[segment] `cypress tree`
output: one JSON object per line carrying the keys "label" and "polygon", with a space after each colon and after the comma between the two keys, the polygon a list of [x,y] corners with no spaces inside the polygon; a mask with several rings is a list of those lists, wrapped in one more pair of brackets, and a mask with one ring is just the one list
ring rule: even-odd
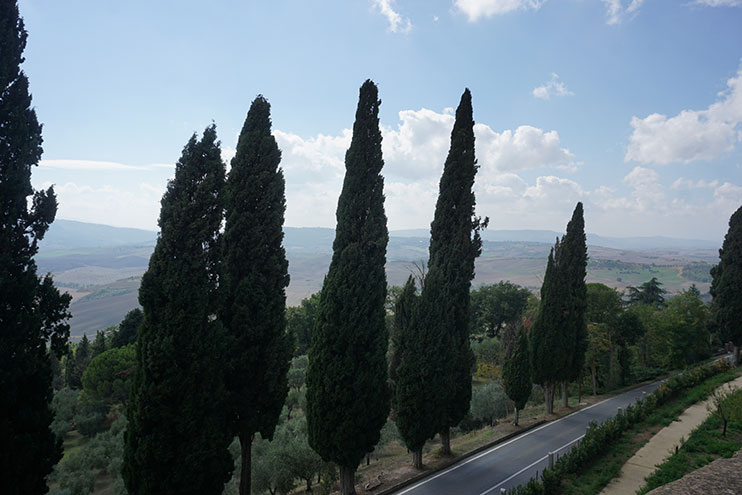
{"label": "cypress tree", "polygon": [[719,252],[720,262],[711,270],[712,282],[710,291],[713,297],[712,305],[715,321],[719,325],[721,337],[726,341],[731,341],[734,346],[734,355],[733,359],[735,366],[740,365],[739,350],[742,343],[742,294],[742,206],[729,219],[729,228]]}
{"label": "cypress tree", "polygon": [[392,407],[399,433],[408,449],[412,452],[413,466],[417,469],[422,469],[422,450],[426,441],[437,433],[435,420],[429,416],[429,399],[437,392],[428,386],[429,380],[429,353],[433,350],[428,346],[431,342],[427,335],[419,335],[425,329],[413,327],[412,321],[418,300],[414,278],[410,275],[395,306],[392,341],[394,347],[390,367],[390,375],[392,395]]}
{"label": "cypress tree", "polygon": [[287,259],[282,245],[285,204],[285,186],[283,173],[279,166],[281,154],[271,133],[270,104],[259,95],[252,103],[239,138],[225,190],[225,204],[226,224],[223,238],[222,279],[223,301],[221,316],[229,336],[229,366],[227,383],[230,394],[235,434],[239,437],[242,451],[241,462],[240,494],[249,494],[251,485],[250,456],[254,434],[259,431],[263,438],[271,439],[288,391],[287,376],[291,355],[291,342],[286,334],[285,289],[289,281]]}
{"label": "cypress tree", "polygon": [[471,281],[474,276],[474,261],[481,253],[481,229],[486,227],[488,219],[482,220],[474,216],[475,198],[472,190],[477,169],[475,156],[471,92],[467,88],[462,95],[451,136],[451,143],[440,184],[434,219],[431,225],[428,271],[413,325],[417,328],[426,328],[436,349],[425,358],[438,360],[431,381],[435,386],[437,398],[430,401],[431,411],[435,415],[436,429],[441,434],[443,454],[450,454],[450,428],[457,425],[468,412],[471,398],[471,373],[475,361],[468,337],[468,329]]}
{"label": "cypress tree", "polygon": [[135,308],[127,313],[112,336],[111,343],[111,347],[114,348],[122,347],[135,342],[136,341],[138,332],[143,320],[143,313],[141,309]]}
{"label": "cypress tree", "polygon": [[186,145],[162,200],[159,222],[161,232],[140,286],[139,299],[145,317],[136,344],[137,365],[128,412],[128,425],[125,438],[123,477],[130,495],[161,494],[220,494],[231,473],[232,461],[227,449],[232,437],[228,427],[227,400],[223,369],[225,331],[216,317],[216,249],[222,214],[220,194],[226,174],[213,124],[206,129],[200,142],[193,134]]}
{"label": "cypress tree", "polygon": [[587,263],[587,251],[583,207],[582,203],[578,202],[573,212],[573,216],[567,225],[567,229],[561,243],[561,253],[560,268],[568,288],[569,299],[568,318],[567,324],[573,337],[573,344],[571,365],[563,382],[563,406],[568,407],[567,382],[579,379],[584,366],[588,341],[585,314],[587,307],[587,290],[585,282]]}
{"label": "cypress tree", "polygon": [[371,452],[378,441],[389,412],[389,393],[387,383],[387,333],[385,322],[386,277],[384,271],[388,234],[383,204],[383,178],[380,174],[383,164],[378,116],[379,104],[377,86],[368,79],[361,87],[351,143],[345,157],[346,174],[337,209],[337,225],[331,264],[324,282],[310,348],[307,376],[307,415],[309,444],[326,461],[333,461],[340,467],[341,495],[354,493],[355,470],[366,453]]}
{"label": "cypress tree", "polygon": [[525,406],[530,396],[532,389],[531,372],[529,359],[528,338],[522,324],[508,326],[509,330],[515,333],[512,340],[512,346],[508,351],[503,367],[502,374],[504,389],[507,396],[514,402],[515,406],[514,425],[518,425],[519,413]]}
{"label": "cypress tree", "polygon": [[61,456],[61,443],[49,429],[54,416],[50,408],[52,393],[52,377],[50,351],[59,355],[65,351],[70,327],[64,322],[68,317],[69,295],[59,293],[49,276],[39,279],[33,258],[38,250],[37,244],[43,237],[56,216],[57,204],[53,189],[34,191],[31,185],[31,167],[37,165],[42,153],[41,126],[31,105],[27,76],[20,70],[27,34],[15,0],[0,2],[0,302],[0,389],[3,395],[0,405],[0,472],[4,493],[31,495],[48,492],[45,479]]}
{"label": "cypress tree", "polygon": [[530,340],[531,362],[534,383],[541,385],[544,391],[546,410],[547,414],[553,413],[553,401],[555,385],[559,378],[571,365],[571,342],[566,341],[560,330],[563,328],[564,310],[562,303],[567,294],[557,271],[556,263],[560,247],[558,239],[549,255],[545,274],[541,289],[541,298],[539,310],[529,335]]}
{"label": "cypress tree", "polygon": [[553,400],[555,384],[559,382],[563,383],[563,394],[564,406],[567,407],[567,382],[578,377],[584,363],[584,357],[587,347],[587,330],[584,316],[587,305],[587,292],[585,282],[587,259],[582,203],[578,203],[567,226],[567,232],[551,251],[541,291],[541,299],[539,311],[530,334],[531,352],[531,360],[534,382],[543,386],[544,390],[547,413],[553,413]]}

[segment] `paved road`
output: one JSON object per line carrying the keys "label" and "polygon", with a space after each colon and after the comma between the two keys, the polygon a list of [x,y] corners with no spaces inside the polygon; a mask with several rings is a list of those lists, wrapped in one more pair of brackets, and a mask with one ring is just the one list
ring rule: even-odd
{"label": "paved road", "polygon": [[[549,452],[556,452],[561,456],[571,448],[575,442],[583,437],[587,427],[591,421],[602,422],[616,414],[618,408],[624,408],[657,388],[662,380],[637,388],[585,408],[572,414],[529,431],[515,438],[462,461],[413,485],[395,492],[396,495],[498,495],[502,488],[507,489],[527,482],[547,467]],[[725,358],[731,361],[731,353],[715,360]]]}
{"label": "paved road", "polygon": [[527,481],[545,468],[548,462],[548,452],[552,451],[562,455],[568,451],[576,441],[584,436],[587,427],[591,421],[601,422],[616,414],[618,408],[623,408],[656,389],[662,381],[642,386],[585,408],[572,414],[529,431],[515,438],[462,461],[413,485],[396,492],[396,495],[476,495],[499,494],[501,488],[509,489]]}

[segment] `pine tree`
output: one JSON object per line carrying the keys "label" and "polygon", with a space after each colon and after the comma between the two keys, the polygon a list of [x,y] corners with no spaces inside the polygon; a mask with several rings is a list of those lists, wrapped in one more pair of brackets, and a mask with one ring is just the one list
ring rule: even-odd
{"label": "pine tree", "polygon": [[361,87],[351,143],[345,157],[346,174],[337,209],[337,225],[331,264],[323,285],[316,324],[312,337],[307,375],[307,414],[309,443],[325,461],[335,462],[341,469],[341,495],[354,493],[354,477],[357,466],[366,453],[371,452],[378,441],[389,412],[389,393],[387,385],[387,333],[385,323],[386,276],[384,271],[388,234],[383,204],[383,178],[380,174],[383,166],[378,115],[380,102],[376,85],[368,79]]}
{"label": "pine tree", "polygon": [[436,424],[433,418],[428,417],[429,411],[429,399],[437,392],[426,385],[429,379],[426,375],[426,367],[431,349],[426,347],[432,341],[419,334],[423,329],[413,327],[412,322],[418,300],[414,278],[410,276],[403,288],[394,310],[393,332],[392,336],[393,352],[390,367],[390,376],[393,414],[401,437],[413,456],[413,466],[417,469],[422,469],[422,450],[425,442],[436,434]]}
{"label": "pine tree", "polygon": [[223,304],[220,314],[229,335],[229,373],[227,383],[230,392],[235,432],[240,439],[242,455],[240,493],[245,495],[250,493],[250,453],[254,434],[259,431],[262,438],[271,439],[288,391],[287,376],[291,355],[291,343],[286,333],[285,288],[289,283],[288,264],[282,242],[285,205],[284,178],[279,166],[281,154],[271,133],[270,104],[259,95],[252,103],[239,138],[225,190],[226,225],[222,244]]}
{"label": "pine tree", "polygon": [[206,129],[200,142],[194,134],[186,145],[162,200],[159,223],[161,231],[147,271],[142,278],[139,297],[144,313],[144,321],[137,342],[137,367],[131,392],[122,474],[130,495],[161,494],[221,494],[232,469],[232,461],[227,449],[232,437],[228,427],[227,396],[224,380],[225,331],[216,317],[216,270],[218,234],[222,218],[221,192],[225,173],[214,125]]}
{"label": "pine tree", "polygon": [[488,220],[482,220],[474,216],[475,198],[472,190],[477,169],[475,156],[471,92],[466,88],[461,98],[451,136],[451,143],[441,179],[431,234],[428,268],[413,326],[417,328],[426,328],[437,348],[425,357],[438,361],[433,367],[425,366],[431,370],[435,369],[431,377],[437,397],[430,398],[431,410],[436,419],[436,429],[441,434],[443,454],[450,454],[450,428],[457,425],[468,411],[471,398],[471,376],[474,358],[468,338],[468,330],[471,280],[474,276],[474,261],[481,253],[480,230],[486,227]]}
{"label": "pine tree", "polygon": [[70,327],[64,322],[68,318],[69,294],[61,295],[54,286],[50,277],[38,278],[33,258],[38,250],[38,244],[55,218],[57,205],[53,189],[34,191],[31,184],[31,167],[37,165],[42,153],[41,126],[31,105],[28,79],[20,69],[27,37],[23,21],[20,17],[16,0],[0,2],[0,302],[0,388],[3,394],[0,406],[0,470],[4,493],[31,495],[48,492],[45,479],[61,456],[61,444],[49,428],[54,416],[49,405],[52,397],[50,352],[60,355],[65,349]]}
{"label": "pine tree", "polygon": [[90,347],[90,358],[91,360],[98,355],[106,351],[107,347],[106,344],[105,335],[104,331],[98,330],[95,339]]}
{"label": "pine tree", "polygon": [[523,324],[509,325],[507,330],[514,333],[512,340],[512,348],[508,350],[503,367],[502,376],[505,393],[515,403],[515,408],[514,425],[518,425],[519,413],[525,406],[530,396],[532,389],[531,373],[529,357],[528,340]]}
{"label": "pine tree", "polygon": [[742,206],[729,219],[729,228],[719,252],[720,262],[711,270],[712,282],[710,291],[713,297],[712,305],[715,321],[719,325],[721,337],[726,341],[731,341],[734,346],[734,355],[733,360],[735,365],[740,365],[739,350],[742,343],[742,293]]}

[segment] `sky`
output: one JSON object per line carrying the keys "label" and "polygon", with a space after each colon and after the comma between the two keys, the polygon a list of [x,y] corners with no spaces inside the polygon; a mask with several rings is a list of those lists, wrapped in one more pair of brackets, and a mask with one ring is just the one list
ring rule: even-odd
{"label": "sky", "polygon": [[390,230],[430,227],[457,104],[465,88],[472,90],[479,169],[475,185],[478,215],[490,217],[490,229],[548,229],[563,232],[577,201],[584,202],[586,231],[609,236],[664,236],[722,241],[731,214],[742,205],[742,0],[244,0],[178,1],[20,0],[19,5],[29,35],[24,64],[39,121],[43,122],[44,154],[31,179],[37,188],[54,185],[59,201],[58,218],[156,230],[161,197],[188,137],[215,122],[227,164],[251,102],[260,93],[270,101],[274,135],[281,149],[287,199],[286,226],[333,227],[360,84],[369,77],[379,86],[387,217]]}

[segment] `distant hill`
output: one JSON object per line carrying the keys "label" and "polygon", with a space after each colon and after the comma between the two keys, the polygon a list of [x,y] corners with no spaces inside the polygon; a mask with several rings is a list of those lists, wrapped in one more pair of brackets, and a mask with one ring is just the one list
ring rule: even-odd
{"label": "distant hill", "polygon": [[157,238],[157,232],[138,229],[114,227],[106,225],[81,222],[61,219],[57,219],[53,222],[40,245],[40,251],[60,250],[79,248],[93,248],[114,247],[128,245],[154,245]]}
{"label": "distant hill", "polygon": [[[137,296],[140,278],[147,268],[157,237],[156,232],[58,220],[52,226],[36,258],[40,273],[51,272],[57,284],[75,296],[72,306],[71,335],[76,338],[120,322],[126,313],[138,305]],[[718,261],[718,247],[707,241],[658,238],[613,238],[588,235],[589,253],[588,282],[600,282],[619,289],[638,285],[656,276],[671,294],[695,283],[702,292],[708,291],[710,266]],[[485,232],[482,256],[477,260],[474,287],[507,279],[536,291],[540,287],[548,253],[558,233],[544,230],[494,230]],[[289,262],[290,284],[286,292],[288,305],[297,305],[303,298],[320,289],[331,259],[335,230],[326,228],[286,228],[284,242]],[[387,252],[387,279],[390,284],[401,285],[414,269],[413,264],[427,259],[429,239],[427,229],[391,231]]]}
{"label": "distant hill", "polygon": [[[610,237],[587,233],[586,236],[588,245],[617,249],[641,250],[666,249],[718,249],[721,245],[721,239],[717,242],[707,240],[672,238],[659,236],[645,237]],[[494,230],[488,229],[483,232],[483,240],[494,242],[529,242],[553,244],[557,237],[561,237],[563,233],[547,230]],[[429,235],[427,229],[412,229],[391,231],[390,235],[400,237],[425,237]]]}

